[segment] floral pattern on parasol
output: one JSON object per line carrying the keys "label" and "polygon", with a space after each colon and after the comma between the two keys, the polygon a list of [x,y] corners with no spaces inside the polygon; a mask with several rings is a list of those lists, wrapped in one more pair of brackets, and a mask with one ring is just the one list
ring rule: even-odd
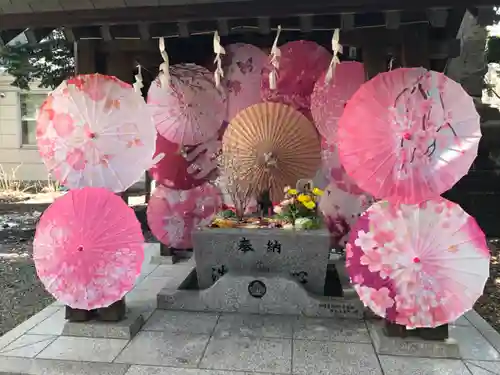
{"label": "floral pattern on parasol", "polygon": [[339,122],[338,143],[340,158],[346,171],[361,188],[378,198],[385,199],[398,203],[415,204],[439,195],[448,190],[461,178],[466,174],[477,155],[479,141],[481,137],[480,118],[475,108],[474,101],[463,89],[460,85],[440,73],[420,68],[403,68],[380,74],[362,86],[348,103]]}
{"label": "floral pattern on parasol", "polygon": [[226,90],[228,98],[228,112],[227,121],[230,122],[240,111],[260,102],[261,102],[260,91],[262,69],[267,61],[267,55],[259,48],[250,44],[240,43],[236,43],[225,47],[226,53],[224,60],[224,68],[225,74],[222,83]]}
{"label": "floral pattern on parasol", "polygon": [[321,146],[322,168],[324,174],[330,182],[335,184],[337,188],[352,195],[360,196],[366,194],[363,190],[359,188],[345,170],[340,161],[340,158],[338,152],[338,148],[332,143],[327,142],[325,139],[321,139]]}
{"label": "floral pattern on parasol", "polygon": [[170,87],[162,87],[159,77],[152,83],[148,93],[147,102],[152,111],[155,124],[159,134],[171,142],[185,146],[194,146],[207,141],[216,136],[222,123],[227,118],[227,98],[224,90],[216,89],[212,73],[207,69],[194,64],[178,64],[170,67]]}
{"label": "floral pattern on parasol", "polygon": [[166,154],[163,158],[150,168],[149,172],[152,178],[161,184],[170,188],[182,190],[189,190],[205,183],[209,178],[215,178],[218,167],[216,157],[220,153],[221,147],[221,141],[215,139],[198,146],[192,147],[182,147],[165,139],[164,137],[158,136],[156,143],[156,147],[155,156],[161,154]]}
{"label": "floral pattern on parasol", "polygon": [[72,190],[55,201],[43,214],[37,226],[33,247],[33,256],[38,276],[46,288],[56,299],[73,308],[89,310],[108,306],[119,300],[133,288],[136,279],[140,274],[144,256],[144,239],[140,224],[133,210],[118,196],[103,188],[85,188]]}
{"label": "floral pattern on parasol", "polygon": [[135,92],[131,86],[113,77],[97,74],[74,77],[64,82],[49,95],[41,107],[38,115],[36,133],[39,152],[51,175],[62,184],[70,188],[91,187],[105,187],[115,192],[123,192],[140,179],[152,163],[152,158],[156,133],[152,119],[142,97]]}
{"label": "floral pattern on parasol", "polygon": [[335,143],[338,122],[341,117],[347,103],[365,81],[365,72],[363,64],[355,61],[346,61],[336,65],[333,78],[327,84],[325,81],[326,72],[317,80],[311,98],[311,111],[314,122],[318,131],[324,139],[331,143]]}
{"label": "floral pattern on parasol", "polygon": [[351,227],[355,225],[362,213],[374,202],[373,198],[366,194],[352,194],[340,189],[336,183],[330,183],[326,188],[319,203],[319,209],[323,215],[328,229],[332,237],[332,243],[336,246],[344,247],[347,243]]}
{"label": "floral pattern on parasol", "polygon": [[474,219],[453,202],[439,198],[416,205],[393,205],[386,201],[375,203],[362,216],[352,231],[346,249],[346,266],[355,289],[366,306],[378,315],[398,324],[413,328],[425,327],[432,328],[455,321],[465,312],[473,308],[474,303],[482,294],[489,272],[490,253],[483,233]]}
{"label": "floral pattern on parasol", "polygon": [[158,186],[154,191],[148,204],[147,213],[148,224],[154,236],[165,245],[180,249],[188,249],[192,248],[191,232],[197,227],[209,225],[214,215],[218,213],[222,206],[222,195],[221,190],[208,183],[190,190],[176,190],[170,189],[164,186]]}
{"label": "floral pattern on parasol", "polygon": [[332,57],[330,52],[315,42],[303,40],[300,40],[287,43],[279,47],[281,54],[279,58],[279,70],[277,73],[277,87],[275,91],[269,87],[269,74],[272,69],[270,62],[264,67],[262,74],[261,96],[264,101],[275,102],[290,105],[305,115],[308,119],[312,120],[312,116],[310,111],[311,97],[315,83],[328,68]]}

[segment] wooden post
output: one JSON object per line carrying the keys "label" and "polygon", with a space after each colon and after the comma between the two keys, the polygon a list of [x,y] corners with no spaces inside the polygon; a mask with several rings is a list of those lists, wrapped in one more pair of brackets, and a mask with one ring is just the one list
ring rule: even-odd
{"label": "wooden post", "polygon": [[402,65],[405,67],[423,67],[427,69],[430,69],[429,48],[429,29],[428,25],[424,24],[422,25],[416,25],[412,27],[405,28],[402,37]]}
{"label": "wooden post", "polygon": [[368,80],[374,77],[379,73],[387,71],[388,63],[387,59],[386,44],[383,40],[381,35],[375,31],[366,31],[366,37],[362,46],[362,57],[366,74],[366,79]]}

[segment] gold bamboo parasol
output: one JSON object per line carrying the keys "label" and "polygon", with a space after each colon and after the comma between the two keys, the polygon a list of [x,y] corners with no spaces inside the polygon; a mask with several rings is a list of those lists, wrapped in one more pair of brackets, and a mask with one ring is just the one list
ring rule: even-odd
{"label": "gold bamboo parasol", "polygon": [[320,151],[320,142],[314,125],[303,115],[292,107],[277,103],[261,103],[252,106],[238,113],[231,122],[224,135],[223,142],[223,152],[225,158],[231,158],[233,163],[237,164],[241,180],[251,184],[256,195],[268,189],[274,202],[283,199],[283,190],[285,186],[295,186],[298,179],[313,178],[321,162]]}

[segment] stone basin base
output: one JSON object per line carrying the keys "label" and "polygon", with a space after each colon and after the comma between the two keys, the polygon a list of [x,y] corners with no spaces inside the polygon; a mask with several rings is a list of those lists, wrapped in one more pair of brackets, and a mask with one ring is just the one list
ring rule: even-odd
{"label": "stone basin base", "polygon": [[228,273],[219,278],[213,285],[205,289],[198,289],[197,274],[194,264],[176,277],[176,282],[172,282],[158,294],[158,309],[164,309],[213,312],[237,312],[241,313],[299,315],[313,317],[329,317],[363,319],[364,313],[364,308],[354,290],[344,290],[344,297],[331,297],[314,295],[306,291],[304,287],[292,277],[273,275],[266,273],[235,274]]}

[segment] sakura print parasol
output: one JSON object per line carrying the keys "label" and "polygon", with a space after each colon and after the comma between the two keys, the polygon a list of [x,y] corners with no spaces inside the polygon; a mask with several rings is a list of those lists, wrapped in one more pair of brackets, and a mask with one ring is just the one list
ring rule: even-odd
{"label": "sakura print parasol", "polygon": [[349,193],[338,188],[335,183],[330,183],[325,189],[319,203],[319,209],[323,215],[328,229],[331,233],[334,244],[339,245],[343,248],[347,242],[351,228],[357,221],[360,215],[374,202],[373,198],[365,194],[358,195]]}
{"label": "sakura print parasol", "polygon": [[346,172],[340,161],[337,146],[322,139],[321,142],[321,148],[322,166],[323,172],[331,183],[336,185],[337,188],[351,195],[361,196],[366,193],[358,187],[352,179]]}
{"label": "sakura print parasol", "polygon": [[308,118],[312,119],[310,111],[310,101],[315,83],[328,68],[332,57],[331,53],[325,48],[314,42],[303,40],[299,40],[286,43],[279,47],[281,55],[279,58],[279,69],[277,73],[276,89],[271,89],[269,85],[269,74],[272,68],[268,63],[262,72],[261,98],[265,101],[287,104],[298,110]]}
{"label": "sakura print parasol", "polygon": [[347,104],[339,124],[338,135],[338,143],[340,159],[345,169],[360,188],[379,198],[401,203],[412,204],[436,197],[449,189],[466,174],[477,155],[479,141],[481,137],[480,120],[472,98],[464,91],[460,85],[440,73],[420,68],[402,68],[379,75],[362,86]]}
{"label": "sakura print parasol", "polygon": [[118,196],[103,188],[91,188],[87,188],[71,190],[66,194],[56,200],[43,214],[37,226],[33,247],[33,256],[38,276],[46,288],[56,299],[64,304],[76,309],[90,310],[109,306],[120,299],[132,289],[137,278],[140,274],[144,256],[144,239],[139,222],[133,210]]}
{"label": "sakura print parasol", "polygon": [[377,202],[366,211],[352,230],[346,250],[346,266],[354,287],[364,304],[378,315],[392,322],[411,328],[431,328],[450,323],[456,320],[473,307],[477,299],[482,295],[485,284],[489,276],[490,253],[483,233],[474,219],[454,203],[440,198],[413,205],[395,205],[385,201]]}
{"label": "sakura print parasol", "polygon": [[334,144],[339,120],[347,103],[365,81],[365,72],[363,64],[355,61],[347,61],[336,65],[333,78],[327,83],[325,79],[326,72],[317,80],[311,98],[311,111],[316,127],[323,138],[329,142]]}
{"label": "sakura print parasol", "polygon": [[139,180],[152,163],[156,133],[151,115],[142,97],[128,84],[121,81],[114,77],[97,74],[78,76],[65,81],[49,95],[40,109],[37,120],[37,143],[40,154],[51,175],[67,188],[94,187],[104,187],[116,192],[124,191]]}
{"label": "sakura print parasol", "polygon": [[250,44],[240,43],[236,43],[225,47],[226,51],[226,56],[224,59],[224,78],[221,85],[226,89],[228,100],[228,114],[227,119],[229,123],[241,110],[261,102],[260,90],[262,70],[267,61],[267,55],[259,48]]}
{"label": "sakura print parasol", "polygon": [[155,124],[159,134],[171,142],[184,146],[190,146],[200,144],[215,137],[222,123],[227,118],[227,101],[224,91],[215,87],[212,73],[207,69],[194,64],[178,64],[170,67],[169,74],[169,86],[164,88],[159,77],[152,83],[148,93],[147,102],[152,112]]}
{"label": "sakura print parasol", "polygon": [[253,106],[239,113],[231,122],[224,135],[223,142],[223,150],[224,158],[231,159],[236,166],[241,180],[251,185],[257,195],[269,189],[272,201],[280,201],[285,186],[294,186],[300,178],[313,178],[320,164],[320,145],[316,130],[311,122],[299,112],[287,105],[275,103],[262,103]]}
{"label": "sakura print parasol", "polygon": [[175,190],[162,186],[158,186],[153,193],[148,204],[147,213],[148,224],[154,236],[165,245],[180,249],[188,249],[192,248],[191,232],[197,227],[208,225],[216,213],[219,212],[222,206],[222,194],[220,190],[214,186],[208,183],[189,190]]}
{"label": "sakura print parasol", "polygon": [[182,147],[165,139],[164,137],[158,136],[156,143],[156,148],[155,155],[162,154],[166,155],[162,159],[150,168],[149,172],[152,178],[159,183],[173,189],[188,190],[204,184],[207,180],[213,177],[217,169],[216,155],[220,152],[221,146],[221,142],[216,139],[211,140],[199,146],[187,147]]}

